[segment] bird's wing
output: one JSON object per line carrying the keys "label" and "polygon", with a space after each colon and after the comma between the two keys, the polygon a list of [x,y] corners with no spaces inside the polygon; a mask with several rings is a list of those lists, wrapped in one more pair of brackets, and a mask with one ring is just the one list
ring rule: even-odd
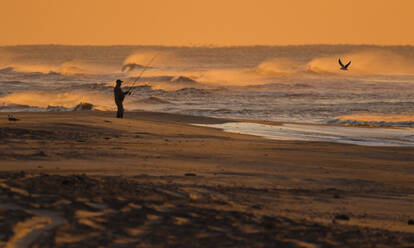
{"label": "bird's wing", "polygon": [[345,68],[349,68],[348,67],[351,63],[351,61],[349,61],[345,66]]}
{"label": "bird's wing", "polygon": [[344,66],[342,62],[340,58],[338,61],[341,67],[345,67]]}

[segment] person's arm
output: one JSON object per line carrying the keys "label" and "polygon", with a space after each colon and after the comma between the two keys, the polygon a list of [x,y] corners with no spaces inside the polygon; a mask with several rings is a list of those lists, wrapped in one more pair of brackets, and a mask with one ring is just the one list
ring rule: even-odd
{"label": "person's arm", "polygon": [[130,89],[122,94],[124,94],[124,96],[129,94],[130,96],[131,89]]}

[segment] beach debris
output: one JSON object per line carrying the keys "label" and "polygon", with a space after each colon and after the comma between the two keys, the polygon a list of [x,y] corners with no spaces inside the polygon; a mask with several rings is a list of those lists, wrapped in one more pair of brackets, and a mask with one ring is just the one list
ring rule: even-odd
{"label": "beach debris", "polygon": [[338,62],[341,67],[340,69],[343,70],[348,70],[348,68],[351,63],[351,61],[350,61],[345,65],[343,64],[340,58],[339,58]]}
{"label": "beach debris", "polygon": [[336,220],[340,220],[349,221],[350,219],[351,218],[347,215],[343,214],[339,214],[335,216],[334,219]]}
{"label": "beach debris", "polygon": [[32,155],[32,156],[39,157],[47,157],[46,153],[45,152],[40,150],[40,151],[33,154]]}
{"label": "beach debris", "polygon": [[185,176],[196,176],[196,174],[194,173],[185,173]]}
{"label": "beach debris", "polygon": [[257,210],[263,209],[263,206],[259,204],[256,204],[250,207],[253,209],[259,209]]}
{"label": "beach debris", "polygon": [[14,117],[13,115],[9,114],[8,116],[8,120],[12,122],[19,121],[20,119]]}
{"label": "beach debris", "polygon": [[414,225],[414,219],[409,219],[408,221],[408,225]]}

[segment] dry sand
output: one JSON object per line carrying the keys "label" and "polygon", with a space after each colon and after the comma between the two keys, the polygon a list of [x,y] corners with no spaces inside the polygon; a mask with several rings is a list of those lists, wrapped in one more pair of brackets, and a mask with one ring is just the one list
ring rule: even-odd
{"label": "dry sand", "polygon": [[146,112],[127,113],[124,120],[113,118],[114,113],[86,111],[58,113],[18,113],[19,122],[9,123],[6,114],[0,114],[0,247],[414,247],[414,226],[407,223],[414,218],[414,148],[386,148],[311,142],[277,141],[251,136],[225,133],[217,129],[189,125],[189,123],[221,123],[225,120]]}

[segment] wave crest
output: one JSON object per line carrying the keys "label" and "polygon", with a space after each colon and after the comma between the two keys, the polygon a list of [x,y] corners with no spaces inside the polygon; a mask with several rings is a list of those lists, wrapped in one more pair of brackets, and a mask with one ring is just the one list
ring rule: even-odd
{"label": "wave crest", "polygon": [[[286,76],[304,73],[332,74],[341,73],[352,74],[385,75],[414,75],[414,58],[407,57],[399,53],[378,49],[369,49],[346,54],[339,54],[315,58],[309,61],[301,61],[283,58],[278,58],[265,61],[257,66],[256,71],[261,74],[273,76]],[[340,58],[344,61],[352,61],[349,70],[345,72],[341,71],[338,62],[338,58]]]}
{"label": "wave crest", "polygon": [[94,102],[94,109],[105,110],[113,109],[112,108],[113,103],[111,98],[109,98],[102,94],[96,93],[84,93],[70,92],[66,93],[48,92],[21,92],[19,93],[13,93],[8,95],[4,97],[0,97],[0,101],[5,109],[15,106],[19,106],[42,109],[54,109],[53,106],[57,106],[61,109],[72,109],[81,103],[86,102]]}
{"label": "wave crest", "polygon": [[329,121],[328,120],[328,124],[336,124],[350,126],[357,126],[378,127],[414,127],[414,114],[387,114],[389,115],[381,114],[355,114],[351,115],[341,116]]}
{"label": "wave crest", "polygon": [[175,53],[170,52],[150,51],[146,50],[146,51],[137,52],[130,55],[125,59],[123,63],[122,70],[128,72],[137,69],[147,67],[151,68],[152,67],[164,67],[175,66],[179,60],[174,54]]}
{"label": "wave crest", "polygon": [[3,69],[0,69],[0,73],[37,73],[48,75],[60,75],[69,76],[85,74],[105,74],[109,73],[114,72],[114,69],[108,66],[93,64],[81,61],[71,60],[72,61],[67,61],[57,65],[39,64],[15,63],[10,63],[6,65]]}

